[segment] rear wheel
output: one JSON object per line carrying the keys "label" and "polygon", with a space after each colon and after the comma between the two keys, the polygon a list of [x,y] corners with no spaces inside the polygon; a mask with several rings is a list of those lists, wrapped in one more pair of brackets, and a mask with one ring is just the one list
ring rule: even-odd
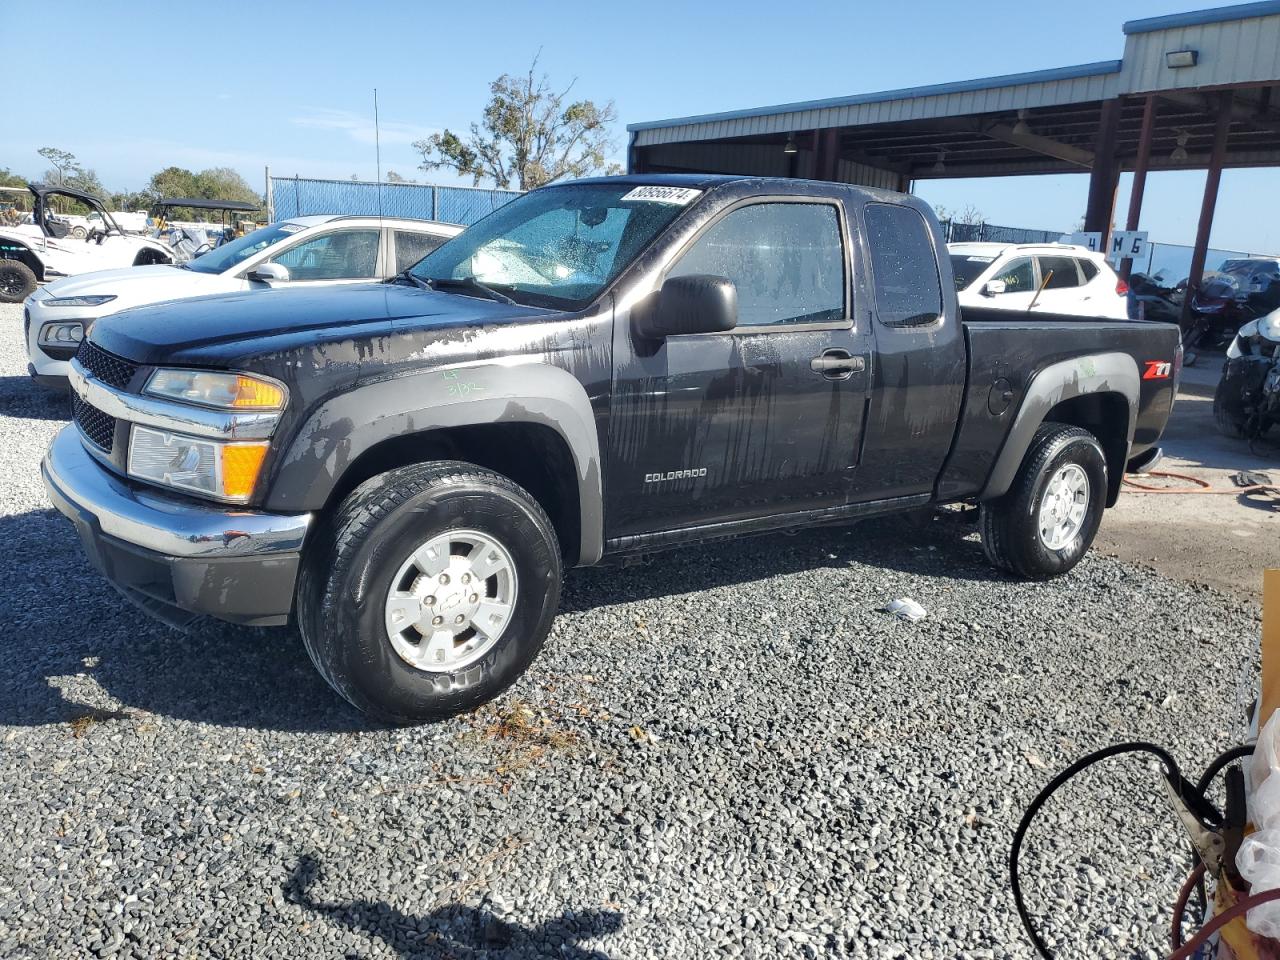
{"label": "rear wheel", "polygon": [[555,531],[539,505],[525,490],[499,474],[460,462],[435,462],[393,470],[363,483],[341,504],[329,528],[309,550],[298,592],[298,619],[306,649],[322,675],[347,700],[370,715],[392,723],[419,723],[468,710],[496,696],[522,674],[538,653],[555,617],[561,584],[561,561]]}
{"label": "rear wheel", "polygon": [[992,565],[1028,579],[1046,579],[1066,573],[1078,563],[1094,540],[1103,513],[1107,487],[1107,468],[1104,454],[1096,438],[1086,430],[1065,424],[1045,423],[1038,430],[1009,491],[1003,497],[981,504],[980,525],[984,550]]}
{"label": "rear wheel", "polygon": [[0,302],[9,303],[19,303],[36,290],[38,282],[36,275],[27,265],[18,260],[0,260]]}

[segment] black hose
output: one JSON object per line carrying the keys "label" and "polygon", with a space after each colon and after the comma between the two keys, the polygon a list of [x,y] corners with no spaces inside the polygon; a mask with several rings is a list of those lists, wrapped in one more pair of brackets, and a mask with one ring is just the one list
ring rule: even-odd
{"label": "black hose", "polygon": [[1022,893],[1018,869],[1019,856],[1024,837],[1039,810],[1060,787],[1079,773],[1102,760],[1122,754],[1140,752],[1155,756],[1165,768],[1165,776],[1176,783],[1182,779],[1173,756],[1158,746],[1145,742],[1126,742],[1100,749],[1081,758],[1054,777],[1037,795],[1025,812],[1014,834],[1009,859],[1010,881],[1017,913],[1039,956],[1047,960],[1053,960],[1053,955],[1037,930],[1027,910]]}

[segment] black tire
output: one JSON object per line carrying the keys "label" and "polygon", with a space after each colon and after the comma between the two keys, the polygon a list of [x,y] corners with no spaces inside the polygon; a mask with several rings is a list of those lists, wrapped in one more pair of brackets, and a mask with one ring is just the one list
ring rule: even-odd
{"label": "black tire", "polygon": [[1219,430],[1225,437],[1242,440],[1245,436],[1246,417],[1240,402],[1241,378],[1232,378],[1224,375],[1220,380],[1215,390],[1213,405],[1213,414]]}
{"label": "black tire", "polygon": [[[297,595],[298,622],[306,649],[316,667],[334,689],[354,706],[383,722],[409,724],[443,718],[472,709],[500,694],[526,670],[541,648],[557,611],[562,579],[561,559],[555,529],[538,503],[520,487],[503,476],[464,462],[440,461],[400,468],[370,479],[350,494],[307,549]],[[480,532],[500,543],[512,559],[518,585],[510,617],[491,649],[478,660],[455,671],[430,672],[412,665],[394,650],[387,628],[385,606],[392,579],[416,549],[442,533],[462,529]]]}
{"label": "black tire", "polygon": [[[1101,521],[1107,493],[1107,467],[1104,453],[1097,439],[1085,429],[1057,423],[1045,423],[1037,431],[1009,491],[1000,498],[981,504],[980,528],[984,550],[989,561],[998,568],[1027,579],[1047,579],[1065,574],[1079,562],[1092,543]],[[1079,466],[1087,480],[1086,509],[1079,528],[1070,540],[1057,549],[1052,549],[1042,538],[1039,528],[1040,509],[1051,479],[1068,464]]]}
{"label": "black tire", "polygon": [[0,261],[0,303],[20,303],[36,290],[38,279],[30,267],[20,261],[4,259]]}

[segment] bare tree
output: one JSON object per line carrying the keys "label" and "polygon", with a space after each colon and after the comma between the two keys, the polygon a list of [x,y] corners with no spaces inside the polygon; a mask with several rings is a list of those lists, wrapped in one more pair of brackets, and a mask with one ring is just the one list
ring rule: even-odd
{"label": "bare tree", "polygon": [[[424,157],[420,168],[426,171],[448,168],[478,184],[485,177],[503,189],[513,185],[526,191],[562,178],[582,176],[602,170],[612,144],[608,127],[618,118],[613,101],[601,106],[590,100],[568,100],[576,79],[559,92],[554,91],[547,74],[538,75],[536,55],[527,73],[519,78],[505,73],[491,84],[491,96],[480,123],[472,123],[468,134],[461,136],[448,129],[412,144]],[[615,164],[605,172],[621,172]]]}
{"label": "bare tree", "polygon": [[961,210],[953,210],[940,204],[934,206],[935,213],[940,221],[948,221],[960,224],[980,224],[985,223],[985,216],[977,207],[970,203],[965,205]]}

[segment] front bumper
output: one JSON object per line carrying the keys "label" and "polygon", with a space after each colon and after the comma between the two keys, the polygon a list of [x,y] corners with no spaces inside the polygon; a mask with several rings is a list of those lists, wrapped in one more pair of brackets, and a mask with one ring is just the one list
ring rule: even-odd
{"label": "front bumper", "polygon": [[239,623],[261,625],[284,624],[290,615],[303,542],[311,520],[311,514],[282,515],[220,507],[130,484],[103,467],[85,450],[74,424],[59,432],[44,459],[41,472],[52,504],[75,524],[91,563],[131,600],[156,617],[180,627],[203,615]]}
{"label": "front bumper", "polygon": [[52,323],[79,321],[86,331],[97,317],[86,314],[86,309],[55,308],[45,307],[45,301],[50,298],[43,290],[39,290],[24,303],[24,334],[29,362],[28,370],[34,380],[44,385],[65,388],[71,358],[75,352],[75,346],[45,348],[39,341],[41,329]]}

